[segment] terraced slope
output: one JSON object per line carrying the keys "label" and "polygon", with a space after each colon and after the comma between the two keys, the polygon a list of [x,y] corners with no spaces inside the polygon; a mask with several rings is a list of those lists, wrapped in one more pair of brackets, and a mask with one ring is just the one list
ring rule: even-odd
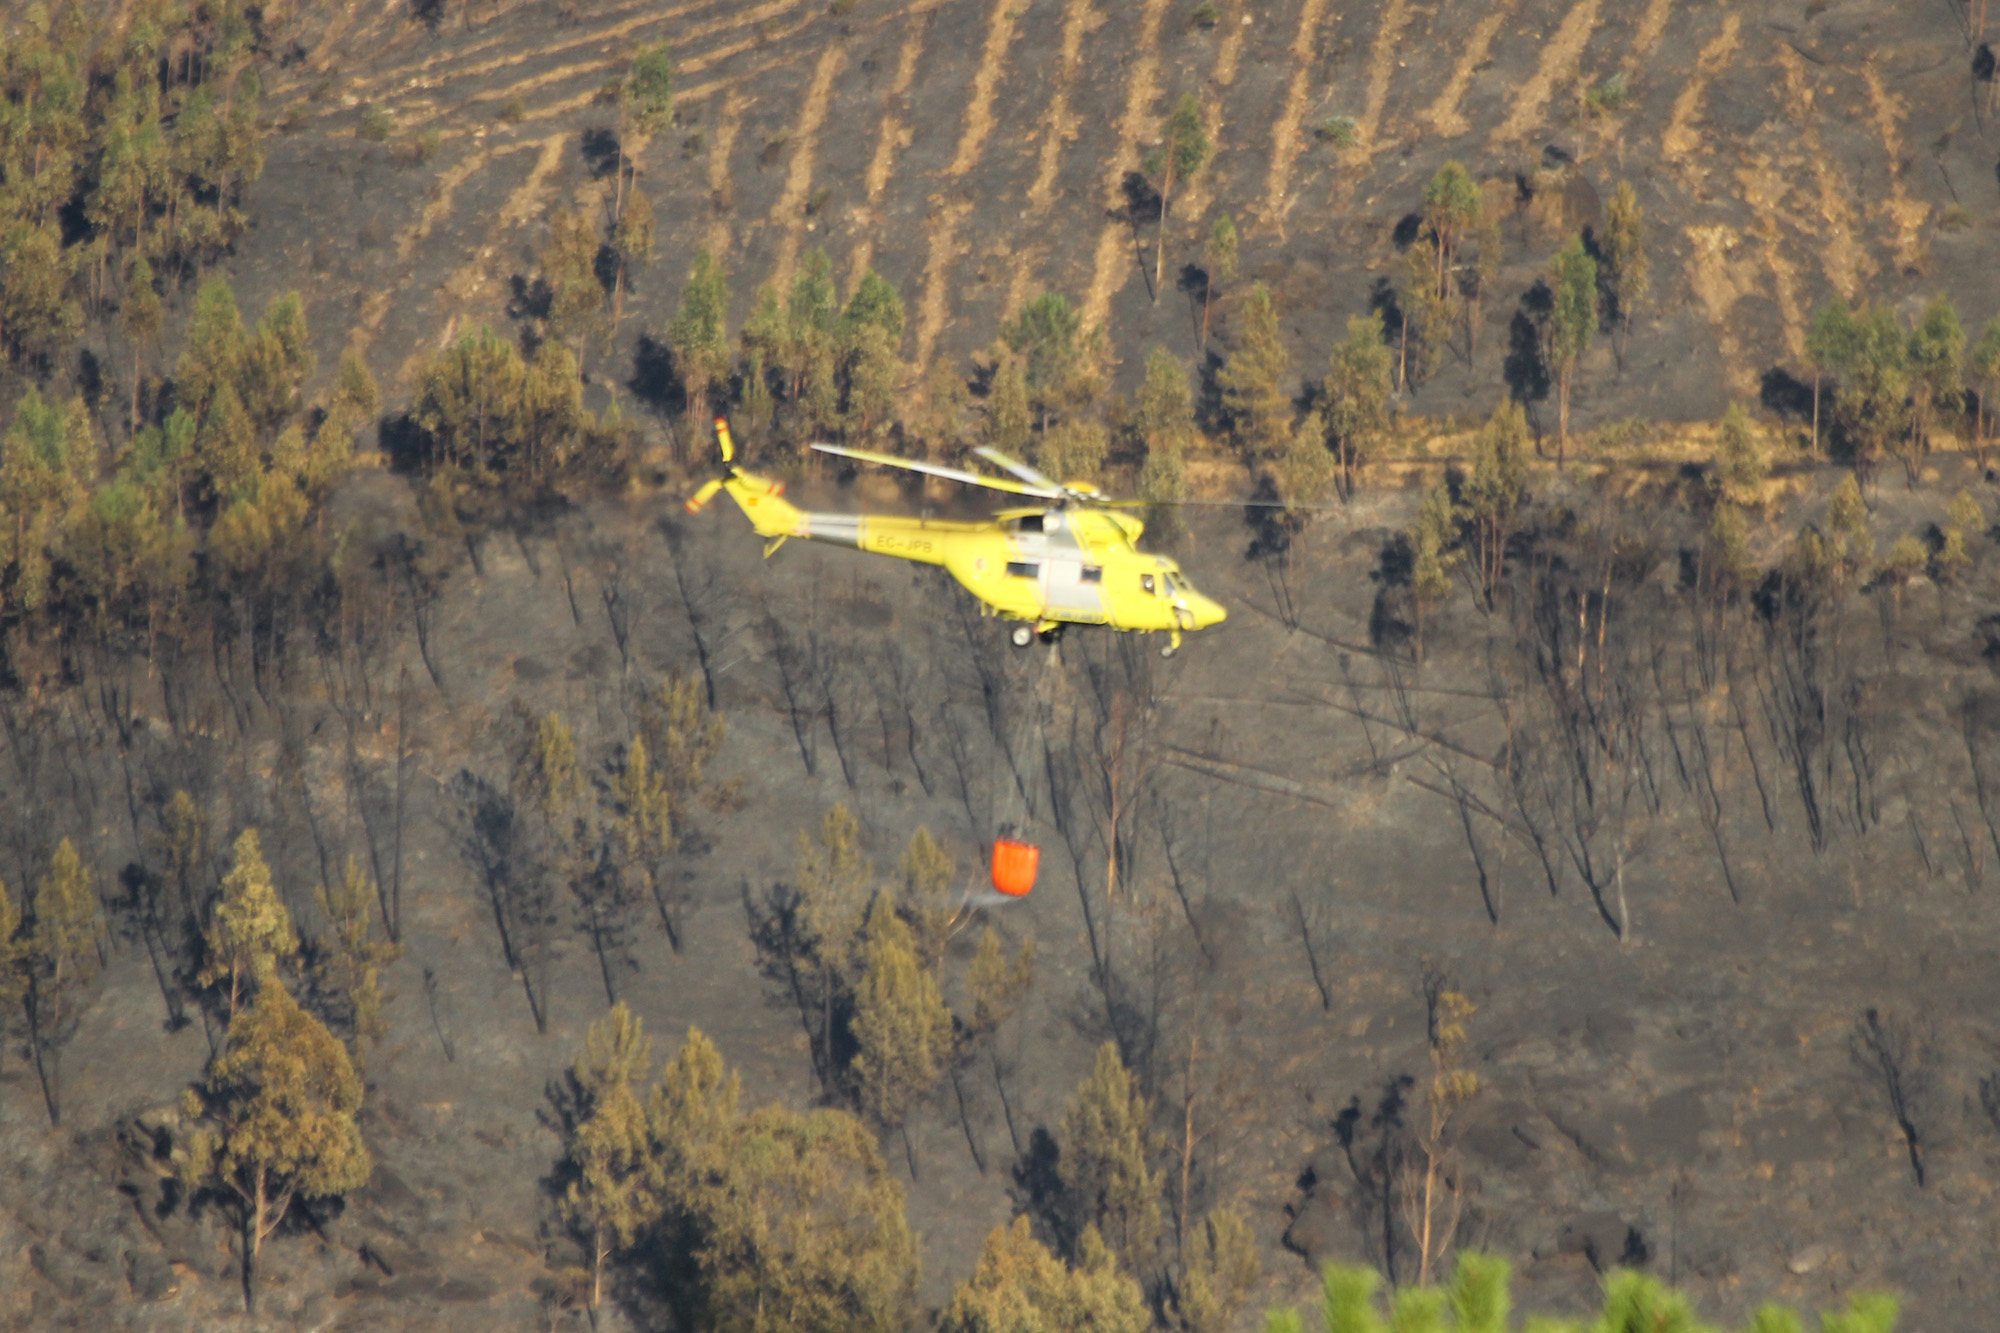
{"label": "terraced slope", "polygon": [[[599,199],[614,116],[598,95],[641,43],[666,39],[674,48],[680,124],[640,151],[643,185],[662,220],[661,260],[638,281],[624,336],[663,326],[694,247],[707,245],[727,259],[740,314],[757,282],[786,274],[804,248],[824,246],[848,280],[872,264],[898,285],[914,317],[905,353],[914,367],[980,346],[1009,310],[1046,287],[1079,299],[1129,367],[1153,341],[1193,355],[1191,303],[1178,291],[1150,299],[1151,224],[1129,225],[1126,182],[1182,91],[1198,95],[1219,145],[1214,167],[1174,204],[1168,282],[1220,211],[1244,226],[1244,274],[1273,283],[1306,367],[1392,265],[1394,231],[1439,163],[1460,157],[1508,210],[1509,267],[1484,317],[1497,335],[1567,230],[1588,226],[1615,180],[1633,180],[1651,221],[1656,291],[1622,378],[1602,348],[1578,399],[1585,420],[1632,414],[1706,415],[1798,360],[1810,311],[1828,296],[1900,300],[1948,289],[1975,321],[1997,304],[1989,285],[1966,281],[2000,262],[1993,160],[2000,152],[1953,8],[1854,0],[1746,7],[1659,0],[1502,0],[1499,4],[1226,0],[1206,28],[1182,0],[857,0],[838,15],[816,0],[518,3],[442,0],[433,31],[402,0],[362,4],[307,6],[282,35],[301,55],[273,81],[271,103],[297,127],[275,141],[241,269],[251,284],[308,283],[319,315],[393,383],[448,329],[505,316],[511,278],[526,272],[550,207]],[[1499,392],[1505,337],[1482,335],[1474,363],[1454,362],[1417,401],[1419,410],[1462,410]],[[1583,119],[1579,94],[1619,76],[1630,94],[1617,112]],[[389,145],[366,144],[353,133],[366,104],[387,108],[398,127]],[[1528,201],[1536,168],[1573,157],[1580,182]],[[423,167],[394,166],[398,146],[433,131],[440,149]],[[1335,114],[1354,118],[1353,146],[1338,150],[1313,132]]]}

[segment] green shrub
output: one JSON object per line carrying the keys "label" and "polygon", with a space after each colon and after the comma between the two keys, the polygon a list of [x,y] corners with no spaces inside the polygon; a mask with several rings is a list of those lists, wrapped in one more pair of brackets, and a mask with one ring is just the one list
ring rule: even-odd
{"label": "green shrub", "polygon": [[1587,114],[1595,116],[1606,116],[1621,110],[1629,100],[1629,89],[1623,72],[1613,75],[1584,94],[1583,101]]}
{"label": "green shrub", "polygon": [[413,167],[428,164],[436,157],[441,147],[441,133],[435,129],[431,129],[403,141],[398,147],[396,153],[397,160],[403,165]]}
{"label": "green shrub", "polygon": [[371,103],[362,109],[357,129],[357,136],[367,141],[381,143],[388,139],[394,127],[393,117],[387,109]]}
{"label": "green shrub", "polygon": [[524,99],[517,95],[508,99],[502,106],[499,113],[499,119],[504,123],[511,125],[519,124],[526,118],[527,110]]}
{"label": "green shrub", "polygon": [[1343,151],[1354,147],[1358,137],[1358,126],[1354,117],[1347,115],[1335,115],[1322,120],[1313,132],[1319,141]]}

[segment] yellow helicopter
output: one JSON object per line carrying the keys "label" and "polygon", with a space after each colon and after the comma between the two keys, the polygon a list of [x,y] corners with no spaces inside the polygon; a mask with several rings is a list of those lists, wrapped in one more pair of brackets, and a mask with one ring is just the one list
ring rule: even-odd
{"label": "yellow helicopter", "polygon": [[1011,643],[1024,649],[1038,636],[1051,641],[1069,624],[1102,625],[1121,631],[1164,632],[1170,636],[1161,656],[1172,656],[1184,635],[1225,620],[1225,607],[1195,591],[1173,559],[1137,549],[1143,522],[1116,510],[1144,503],[1110,500],[1088,484],[1061,484],[996,450],[981,447],[974,452],[1013,475],[999,477],[857,449],[814,443],[818,452],[902,469],[1046,501],[1044,505],[1000,510],[988,521],[975,522],[802,511],[782,498],[782,484],[735,467],[733,441],[724,418],[714,422],[724,470],[685,502],[689,513],[699,512],[719,491],[727,491],[765,542],[767,558],[792,536],[943,567],[983,604],[984,613],[1020,622],[1010,633]]}

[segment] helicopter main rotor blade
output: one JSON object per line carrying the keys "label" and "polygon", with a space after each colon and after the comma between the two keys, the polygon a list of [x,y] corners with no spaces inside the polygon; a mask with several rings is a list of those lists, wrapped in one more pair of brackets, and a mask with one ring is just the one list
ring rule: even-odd
{"label": "helicopter main rotor blade", "polygon": [[1010,480],[983,475],[960,469],[873,452],[814,442],[811,449],[833,455],[921,473],[1000,491],[1046,499],[1059,499],[1065,494],[1062,488],[1054,486],[1033,486]]}
{"label": "helicopter main rotor blade", "polygon": [[1168,500],[1154,501],[1130,499],[1089,500],[1090,507],[1145,508],[1193,507],[1244,508],[1259,508],[1313,512],[1343,512],[1346,506],[1314,504],[1290,504],[1280,501],[1250,500]]}
{"label": "helicopter main rotor blade", "polygon": [[1052,491],[1060,491],[1064,489],[1059,483],[1036,470],[989,446],[976,446],[973,451],[978,456],[985,459],[1031,485],[1047,488]]}

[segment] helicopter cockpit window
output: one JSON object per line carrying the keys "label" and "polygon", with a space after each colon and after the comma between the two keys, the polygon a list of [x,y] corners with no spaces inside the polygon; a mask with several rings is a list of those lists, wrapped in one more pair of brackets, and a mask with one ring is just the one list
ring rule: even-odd
{"label": "helicopter cockpit window", "polygon": [[1142,589],[1148,594],[1154,594],[1156,590],[1155,577],[1151,574],[1141,574],[1140,579]]}
{"label": "helicopter cockpit window", "polygon": [[1011,577],[1034,578],[1039,577],[1039,567],[1036,563],[1009,562],[1006,567],[1006,574]]}
{"label": "helicopter cockpit window", "polygon": [[1080,582],[1094,584],[1101,583],[1103,578],[1103,567],[1083,566],[1080,573]]}

